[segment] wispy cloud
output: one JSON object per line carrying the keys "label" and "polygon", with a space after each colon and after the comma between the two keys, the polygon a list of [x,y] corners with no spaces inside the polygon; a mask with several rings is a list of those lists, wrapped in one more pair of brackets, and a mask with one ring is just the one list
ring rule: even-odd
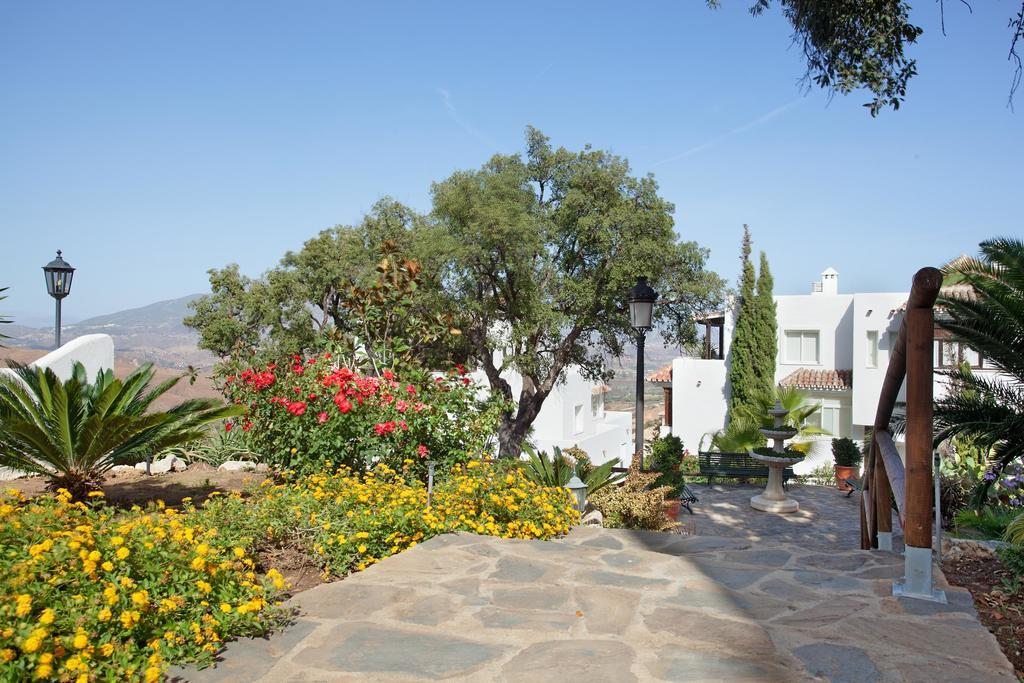
{"label": "wispy cloud", "polygon": [[733,136],[746,132],[776,118],[797,105],[802,100],[798,98],[771,110],[752,120],[738,126],[726,132],[705,141],[680,153],[655,162],[651,167],[655,167],[683,159],[694,155],[713,147],[722,141]]}
{"label": "wispy cloud", "polygon": [[498,146],[487,135],[473,126],[461,116],[452,99],[451,93],[447,90],[439,87],[436,91],[441,98],[443,105],[448,113],[450,118],[465,132],[492,150]]}

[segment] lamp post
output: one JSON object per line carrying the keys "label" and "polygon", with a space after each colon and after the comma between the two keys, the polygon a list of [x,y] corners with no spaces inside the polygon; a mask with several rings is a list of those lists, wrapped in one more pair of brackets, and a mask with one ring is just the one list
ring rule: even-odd
{"label": "lamp post", "polygon": [[55,332],[55,348],[59,348],[61,344],[61,300],[69,294],[75,269],[69,264],[63,260],[61,256],[62,252],[58,249],[56,258],[43,267],[48,292],[56,301]]}
{"label": "lamp post", "polygon": [[653,307],[658,295],[648,284],[646,277],[638,277],[636,285],[630,289],[629,296],[630,322],[637,334],[636,342],[637,352],[636,384],[635,429],[635,457],[640,457],[640,468],[643,469],[644,423],[644,345],[647,331],[652,327]]}

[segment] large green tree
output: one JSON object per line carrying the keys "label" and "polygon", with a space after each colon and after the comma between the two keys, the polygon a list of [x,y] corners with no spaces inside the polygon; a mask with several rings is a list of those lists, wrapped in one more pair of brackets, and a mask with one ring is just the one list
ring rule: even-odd
{"label": "large green tree", "polygon": [[[802,48],[807,66],[804,82],[814,84],[832,93],[847,94],[859,89],[867,89],[873,96],[865,105],[873,117],[885,108],[898,109],[906,95],[908,82],[917,72],[917,62],[906,55],[906,48],[916,42],[924,30],[911,21],[911,3],[903,0],[754,0],[749,9],[754,16],[760,15],[777,3],[793,28],[793,42]],[[1010,84],[1010,102],[1021,81],[1023,64],[1017,47],[1024,41],[1024,1],[1009,18],[1010,42],[1008,58],[1016,68]],[[937,4],[944,32],[945,28],[945,0],[938,0]],[[709,7],[716,8],[722,4],[722,0],[707,0]],[[958,6],[971,6],[961,0]]]}
{"label": "large green tree", "polygon": [[775,384],[774,378],[777,349],[775,304],[772,296],[773,282],[765,252],[761,252],[759,276],[750,258],[752,241],[749,227],[745,224],[741,250],[741,262],[742,266],[738,307],[729,355],[728,379],[730,388],[729,409],[729,420],[735,420],[760,408],[759,397],[771,393]]}
{"label": "large green tree", "polygon": [[775,383],[776,360],[778,351],[777,313],[773,293],[774,282],[765,250],[761,251],[757,283],[756,304],[756,338],[758,342],[756,346],[757,359],[754,369],[759,385],[769,391],[773,390]]}
{"label": "large green tree", "polygon": [[426,218],[391,198],[383,198],[357,226],[335,226],[306,241],[301,250],[286,253],[278,265],[256,279],[243,275],[235,264],[210,271],[211,293],[192,303],[195,313],[184,321],[200,333],[200,347],[212,351],[223,359],[246,364],[256,356],[270,357],[331,349],[350,354],[348,360],[355,363],[357,355],[371,367],[386,366],[398,358],[412,359],[407,349],[396,355],[392,341],[403,334],[427,362],[435,360],[442,345],[435,329],[454,329],[451,318],[439,304],[439,255]]}
{"label": "large green tree", "polygon": [[[597,380],[611,376],[608,359],[618,357],[634,335],[629,324],[625,297],[638,276],[646,276],[670,305],[657,307],[656,326],[670,342],[692,342],[695,332],[691,316],[720,303],[723,281],[705,268],[706,250],[677,236],[673,226],[673,205],[660,197],[654,177],[635,177],[624,159],[588,146],[578,152],[552,147],[547,136],[529,127],[525,155],[496,155],[478,170],[460,171],[432,187],[438,239],[446,242],[445,291],[451,309],[463,314],[462,326],[476,363],[484,370],[492,391],[507,402],[498,432],[502,456],[516,456],[542,405],[573,363],[589,378]],[[506,370],[513,370],[522,377],[522,386],[515,395]]]}

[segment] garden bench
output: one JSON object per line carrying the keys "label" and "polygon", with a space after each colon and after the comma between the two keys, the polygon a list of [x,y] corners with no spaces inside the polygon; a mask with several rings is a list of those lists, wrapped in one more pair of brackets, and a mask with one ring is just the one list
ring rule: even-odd
{"label": "garden bench", "polygon": [[[711,485],[713,478],[767,478],[769,472],[768,467],[745,453],[699,452],[698,456],[700,476],[707,476],[707,485]],[[795,476],[791,466],[783,469],[783,485],[785,486],[788,480]]]}

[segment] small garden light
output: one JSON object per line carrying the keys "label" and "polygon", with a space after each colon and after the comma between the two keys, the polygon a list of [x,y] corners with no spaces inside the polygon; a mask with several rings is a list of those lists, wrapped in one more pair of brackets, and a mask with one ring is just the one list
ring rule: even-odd
{"label": "small garden light", "polygon": [[435,473],[436,461],[430,460],[426,462],[428,471],[427,494],[427,507],[431,507],[432,492]]}
{"label": "small garden light", "polygon": [[56,301],[55,340],[55,348],[59,348],[61,344],[60,338],[61,330],[61,300],[69,294],[75,269],[61,258],[62,251],[58,250],[56,258],[43,267],[48,292]]}
{"label": "small garden light", "polygon": [[586,502],[587,501],[586,494],[588,487],[574,472],[570,480],[565,486],[574,496],[576,500],[576,509],[581,515],[585,512]]}

